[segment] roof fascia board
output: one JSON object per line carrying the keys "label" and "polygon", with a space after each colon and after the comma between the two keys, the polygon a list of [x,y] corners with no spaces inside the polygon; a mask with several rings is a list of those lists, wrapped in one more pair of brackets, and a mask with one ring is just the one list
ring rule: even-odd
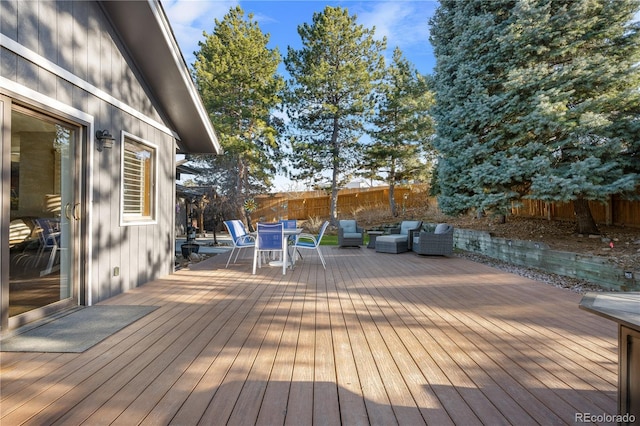
{"label": "roof fascia board", "polygon": [[178,143],[182,151],[196,153],[210,153],[221,154],[222,150],[206,110],[193,81],[161,4],[155,0],[145,1],[104,1],[100,2],[122,42],[154,96],[160,104],[161,111],[168,119],[178,135]]}

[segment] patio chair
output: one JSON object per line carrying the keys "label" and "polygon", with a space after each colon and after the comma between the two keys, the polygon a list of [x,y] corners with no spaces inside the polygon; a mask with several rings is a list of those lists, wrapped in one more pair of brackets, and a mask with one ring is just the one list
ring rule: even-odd
{"label": "patio chair", "polygon": [[390,235],[378,236],[376,240],[376,252],[387,253],[399,253],[406,252],[412,249],[413,244],[412,237],[414,232],[421,229],[422,225],[422,221],[402,221],[400,227],[390,229]]}
{"label": "patio chair", "polygon": [[[258,223],[254,249],[253,270],[253,274],[256,275],[256,267],[261,268],[262,264],[262,254],[266,252],[272,253],[279,251],[284,255],[283,245],[284,239],[284,227],[282,223]],[[286,272],[286,265],[283,265],[283,276]]]}
{"label": "patio chair", "polygon": [[47,249],[49,249],[49,256],[46,268],[40,272],[40,276],[44,276],[53,272],[57,252],[60,248],[60,238],[61,234],[59,230],[60,223],[59,219],[49,218],[39,218],[34,221],[40,229],[39,237],[40,243],[36,256],[35,265],[39,266],[42,258],[43,258]]}
{"label": "patio chair", "polygon": [[295,245],[295,250],[301,249],[305,249],[316,250],[324,268],[326,271],[326,264],[320,249],[320,244],[329,222],[325,221],[321,228],[319,233],[317,236],[307,233],[303,233],[299,235]]}
{"label": "patio chair", "polygon": [[255,244],[255,238],[247,232],[241,220],[226,220],[224,224],[231,238],[233,245],[233,247],[226,264],[225,268],[228,268],[229,263],[234,252],[237,250],[234,262],[236,262],[241,249],[248,248],[254,248]]}
{"label": "patio chair", "polygon": [[[288,219],[286,220],[280,220],[279,222],[283,224],[284,229],[296,229],[297,227],[297,220],[295,219]],[[299,235],[290,235],[286,238],[288,238],[288,244],[291,245],[295,245],[295,242],[298,236]],[[299,255],[302,259],[302,257],[299,252],[294,251],[294,255]]]}
{"label": "patio chair", "polygon": [[[288,219],[286,220],[279,220],[279,223],[282,223],[284,229],[296,229],[297,227],[297,220],[293,219]],[[294,235],[290,235],[289,237],[288,235],[289,243],[294,245],[296,236]]]}
{"label": "patio chair", "polygon": [[413,251],[420,255],[436,255],[447,256],[452,254],[453,250],[453,240],[454,228],[452,225],[441,223],[436,226],[433,232],[422,231],[414,233],[413,244]]}
{"label": "patio chair", "polygon": [[356,220],[339,220],[338,229],[338,247],[360,247],[363,243],[363,229],[357,226]]}

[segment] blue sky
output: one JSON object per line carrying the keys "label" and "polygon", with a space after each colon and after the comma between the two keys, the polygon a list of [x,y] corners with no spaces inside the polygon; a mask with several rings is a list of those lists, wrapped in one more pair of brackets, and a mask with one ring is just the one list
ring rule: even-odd
{"label": "blue sky", "polygon": [[282,56],[286,56],[287,46],[301,48],[301,42],[296,28],[303,23],[312,23],[313,12],[321,12],[327,5],[346,7],[351,15],[356,14],[358,23],[368,28],[375,27],[376,38],[387,37],[388,58],[396,46],[400,47],[406,58],[414,64],[420,73],[431,74],[435,63],[429,39],[428,21],[438,6],[438,1],[416,1],[404,0],[382,1],[320,1],[308,0],[304,1],[288,0],[275,1],[265,0],[240,1],[224,0],[163,0],[162,3],[186,61],[191,66],[194,61],[193,52],[198,50],[198,42],[203,40],[202,32],[213,33],[215,19],[221,20],[231,7],[238,5],[244,10],[245,16],[252,12],[263,32],[271,35],[269,47],[273,48],[278,47]]}

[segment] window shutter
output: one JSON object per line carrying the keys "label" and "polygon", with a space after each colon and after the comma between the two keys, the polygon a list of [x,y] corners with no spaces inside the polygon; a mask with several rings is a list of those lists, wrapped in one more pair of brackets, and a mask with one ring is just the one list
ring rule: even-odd
{"label": "window shutter", "polygon": [[134,222],[153,220],[155,209],[153,205],[155,201],[154,191],[155,183],[155,178],[154,174],[156,158],[156,148],[150,145],[127,138],[125,138],[122,166],[122,217],[124,221],[136,221]]}
{"label": "window shutter", "polygon": [[123,182],[124,190],[123,211],[125,215],[140,215],[144,214],[144,192],[145,172],[144,161],[138,156],[136,152],[125,149]]}

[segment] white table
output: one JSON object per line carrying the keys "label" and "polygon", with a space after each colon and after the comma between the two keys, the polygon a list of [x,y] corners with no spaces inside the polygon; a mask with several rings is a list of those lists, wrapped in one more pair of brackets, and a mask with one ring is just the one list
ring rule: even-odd
{"label": "white table", "polygon": [[[285,276],[288,262],[288,244],[289,236],[295,235],[296,237],[303,232],[302,228],[289,229],[285,228],[283,231],[284,236],[283,240],[282,255],[282,260],[275,261],[271,261],[269,264],[272,266],[282,266],[283,270],[283,274]],[[292,261],[292,267],[295,263],[295,252]]]}

